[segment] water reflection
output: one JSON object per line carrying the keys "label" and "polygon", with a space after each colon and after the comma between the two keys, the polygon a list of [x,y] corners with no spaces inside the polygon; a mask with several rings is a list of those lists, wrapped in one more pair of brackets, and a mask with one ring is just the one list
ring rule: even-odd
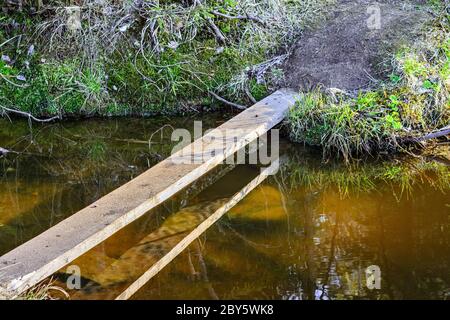
{"label": "water reflection", "polygon": [[[42,232],[133,178],[169,155],[176,142],[171,141],[171,128],[164,125],[170,121],[164,117],[151,119],[121,119],[101,120],[93,119],[80,122],[67,122],[48,125],[33,124],[31,128],[26,121],[0,119],[0,146],[21,153],[0,157],[0,254],[3,254]],[[169,119],[175,127],[193,130],[193,119],[185,118]],[[225,115],[215,115],[203,120],[205,130],[221,123]]]}
{"label": "water reflection", "polygon": [[[262,189],[269,187],[277,189],[284,200],[281,205],[287,212],[286,219],[258,221],[257,219],[237,220],[230,217],[221,221],[201,239],[202,259],[208,272],[208,281],[194,280],[184,266],[188,264],[188,255],[181,256],[136,295],[136,299],[207,299],[212,298],[207,287],[212,286],[218,298],[228,299],[449,299],[450,289],[450,238],[449,233],[450,221],[448,168],[439,164],[409,159],[380,163],[366,164],[357,168],[346,168],[329,164],[323,166],[309,159],[313,154],[297,152],[289,154],[294,161],[282,172],[247,198],[254,203],[263,203],[268,200]],[[368,290],[366,283],[365,269],[373,264],[381,268],[381,290]],[[245,201],[238,206],[238,211],[245,210]],[[194,270],[200,270],[200,264],[194,264]],[[302,170],[302,175],[295,174],[295,170]]]}
{"label": "water reflection", "polygon": [[[363,162],[350,166],[330,162],[324,164],[316,151],[284,143],[282,153],[287,155],[290,161],[279,173],[260,186],[148,283],[134,298],[139,299],[432,299],[450,299],[450,203],[449,199],[450,177],[446,162],[427,157],[418,158],[406,157],[384,161]],[[44,230],[108,192],[169,154],[170,131],[160,137],[160,143],[144,143],[165,121],[112,120],[58,125],[35,130],[30,134],[26,124],[0,128],[0,146],[29,153],[0,160],[0,252],[5,252]],[[225,199],[229,197],[258,173],[257,168],[242,166],[229,173],[213,186],[177,205],[164,207],[163,214],[149,216],[126,228],[75,262],[81,268],[85,283],[100,285],[98,290],[71,293],[74,298],[112,297],[131,282],[159,257]],[[365,269],[373,264],[381,269],[381,290],[369,290],[366,285]],[[160,252],[148,252],[143,256],[134,249],[151,238],[154,249],[158,244]],[[118,290],[107,288],[113,296],[104,296],[104,289],[112,284]],[[217,119],[212,118],[210,127],[217,126]],[[442,151],[444,158],[449,153],[448,148]]]}

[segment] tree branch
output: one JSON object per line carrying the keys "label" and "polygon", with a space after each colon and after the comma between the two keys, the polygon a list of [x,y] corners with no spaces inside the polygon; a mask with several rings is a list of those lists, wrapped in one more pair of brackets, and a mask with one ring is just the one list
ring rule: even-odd
{"label": "tree branch", "polygon": [[[210,17],[207,17],[206,19],[210,27],[213,31],[215,35],[217,40],[222,43],[224,43],[226,42],[226,38],[221,31]],[[204,7],[201,1],[202,0],[194,0],[194,4],[193,2],[194,7]]]}
{"label": "tree branch", "polygon": [[14,109],[11,109],[6,107],[0,106],[0,108],[4,110],[4,112],[9,113],[13,113],[27,118],[36,122],[45,123],[46,123],[61,119],[60,118],[60,116],[56,116],[46,119],[40,119],[33,116],[32,114],[18,110]]}
{"label": "tree branch", "polygon": [[254,16],[248,15],[250,14],[243,15],[231,16],[233,15],[225,14],[214,10],[210,12],[214,13],[212,14],[225,18],[235,20],[248,20],[256,22],[260,24],[265,27],[266,27],[266,24],[260,19]]}
{"label": "tree branch", "polygon": [[419,138],[420,141],[424,141],[441,137],[445,136],[450,135],[450,126],[446,126],[446,127],[440,129],[436,131]]}
{"label": "tree branch", "polygon": [[12,151],[10,151],[1,147],[0,148],[0,156],[2,156],[6,155]]}
{"label": "tree branch", "polygon": [[213,31],[216,37],[219,42],[224,43],[226,42],[226,38],[225,37],[221,31],[217,26],[212,19],[208,17],[207,19],[208,23]]}

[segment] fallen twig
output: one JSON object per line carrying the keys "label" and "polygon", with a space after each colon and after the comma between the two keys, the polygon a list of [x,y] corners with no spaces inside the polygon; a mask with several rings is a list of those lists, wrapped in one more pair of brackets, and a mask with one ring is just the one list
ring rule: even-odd
{"label": "fallen twig", "polygon": [[9,113],[13,113],[27,118],[36,122],[45,123],[54,121],[60,119],[60,116],[56,116],[46,119],[40,119],[33,116],[32,114],[22,111],[1,106],[0,107],[1,109],[5,111],[3,112]]}
{"label": "fallen twig", "polygon": [[215,15],[229,19],[236,20],[248,20],[256,22],[260,24],[265,27],[266,27],[266,24],[260,19],[254,16],[252,16],[248,14],[244,15],[240,15],[234,16],[228,14],[222,13],[214,10],[211,12]]}
{"label": "fallen twig", "polygon": [[41,157],[48,157],[48,156],[41,154],[25,152],[21,152],[7,149],[0,147],[0,157],[3,157],[9,154],[22,155],[34,156]]}
{"label": "fallen twig", "polygon": [[220,43],[224,43],[226,42],[226,38],[225,37],[221,31],[217,26],[212,19],[208,17],[207,19],[208,23],[213,31],[217,39]]}
{"label": "fallen twig", "polygon": [[219,96],[215,93],[211,91],[209,91],[209,94],[213,96],[216,99],[224,103],[240,110],[246,110],[244,109],[248,108],[242,105],[231,102]]}
{"label": "fallen twig", "polygon": [[[224,43],[226,42],[226,38],[221,31],[214,22],[212,18],[208,17],[206,19],[210,27],[214,33],[216,38],[219,42]],[[194,7],[204,7],[201,1],[202,0],[194,0]]]}
{"label": "fallen twig", "polygon": [[433,139],[450,135],[450,125],[436,131],[419,138],[419,141],[424,141]]}
{"label": "fallen twig", "polygon": [[253,96],[251,93],[249,88],[248,85],[246,85],[244,91],[245,89],[245,92],[247,96],[254,105],[255,103],[256,105],[257,101]]}

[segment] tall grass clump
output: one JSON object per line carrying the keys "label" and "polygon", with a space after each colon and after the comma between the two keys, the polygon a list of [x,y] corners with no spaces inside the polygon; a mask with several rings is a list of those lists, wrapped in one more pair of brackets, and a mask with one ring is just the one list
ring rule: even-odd
{"label": "tall grass clump", "polygon": [[384,97],[377,93],[370,93],[360,94],[356,99],[351,99],[346,96],[332,96],[317,90],[301,95],[296,105],[291,111],[287,119],[290,138],[295,141],[322,147],[326,157],[336,152],[348,161],[353,154],[369,153],[379,149],[395,148],[397,144],[396,138],[401,131],[402,127],[397,108],[384,104]]}
{"label": "tall grass clump", "polygon": [[431,24],[427,25],[423,38],[411,47],[402,49],[390,60],[390,70],[384,83],[374,90],[362,91],[355,94],[321,90],[301,94],[296,106],[291,110],[286,123],[286,127],[291,140],[322,147],[325,155],[338,154],[348,160],[354,155],[369,154],[375,151],[386,151],[402,148],[404,143],[410,143],[435,130],[447,127],[450,123],[450,103],[449,99],[450,85],[450,21],[445,9],[441,8],[441,12]]}

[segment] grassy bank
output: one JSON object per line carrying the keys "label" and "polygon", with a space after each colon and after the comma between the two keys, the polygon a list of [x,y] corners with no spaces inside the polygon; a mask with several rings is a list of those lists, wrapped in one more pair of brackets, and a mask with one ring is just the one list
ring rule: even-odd
{"label": "grassy bank", "polygon": [[337,90],[318,90],[303,94],[300,100],[287,119],[286,128],[292,140],[299,142],[322,147],[326,156],[337,153],[347,160],[354,154],[370,153],[402,149],[408,143],[432,131],[449,125],[450,121],[449,93],[450,89],[450,31],[449,16],[443,3],[436,2],[436,19],[425,27],[423,38],[418,40],[412,47],[403,48],[396,53],[389,62],[384,82],[378,83],[374,89],[352,93],[348,93]]}
{"label": "grassy bank", "polygon": [[283,59],[270,60],[283,53],[305,26],[314,23],[334,0],[271,0],[267,1],[241,0],[143,1],[82,1],[75,11],[67,8],[69,1],[47,0],[39,8],[31,1],[23,1],[23,9],[20,13],[16,8],[5,8],[0,15],[0,48],[2,56],[0,63],[0,106],[26,111],[38,116],[154,114],[184,112],[198,106],[207,107],[212,105],[211,91],[227,99],[249,105],[267,94],[268,86],[267,77],[278,77],[277,68],[268,68]]}

